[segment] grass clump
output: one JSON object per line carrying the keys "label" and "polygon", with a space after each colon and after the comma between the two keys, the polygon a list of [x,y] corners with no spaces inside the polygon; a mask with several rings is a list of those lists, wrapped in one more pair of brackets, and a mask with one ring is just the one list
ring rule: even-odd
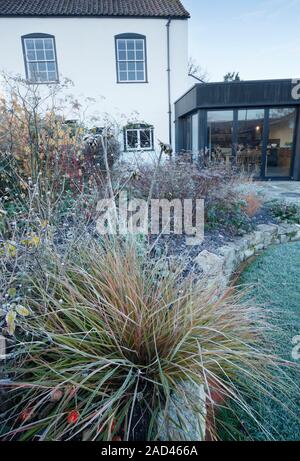
{"label": "grass clump", "polygon": [[[146,252],[137,252],[135,242],[105,242],[101,244],[91,241],[78,243],[61,257],[53,248],[40,259],[40,269],[25,281],[31,291],[23,303],[32,315],[24,318],[16,336],[15,360],[8,364],[7,373],[11,381],[7,388],[7,399],[10,405],[2,425],[2,438],[6,440],[156,440],[159,436],[158,419],[165,420],[172,395],[177,394],[194,404],[194,396],[183,390],[182,385],[186,382],[193,386],[203,385],[207,396],[207,402],[200,401],[197,409],[193,408],[199,415],[205,413],[205,404],[213,405],[216,391],[223,407],[232,401],[259,424],[258,417],[246,403],[245,396],[255,396],[259,391],[267,395],[277,366],[276,359],[260,344],[267,328],[261,310],[241,302],[239,297],[229,293],[217,300],[214,287],[209,288],[206,282],[182,278],[181,269],[173,267],[169,260],[150,261]],[[218,414],[212,413],[211,418],[218,418]]]}

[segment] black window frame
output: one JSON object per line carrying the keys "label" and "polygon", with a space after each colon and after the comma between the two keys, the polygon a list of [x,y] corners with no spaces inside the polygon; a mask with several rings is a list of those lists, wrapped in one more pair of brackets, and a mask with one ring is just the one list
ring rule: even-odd
{"label": "black window frame", "polygon": [[[55,36],[51,34],[39,33],[32,33],[21,36],[22,45],[23,57],[24,61],[25,69],[26,80],[31,84],[40,85],[46,85],[55,84],[59,83],[59,70],[58,66],[57,53]],[[56,67],[56,79],[49,81],[40,81],[32,80],[31,77],[30,72],[28,68],[28,63],[26,51],[25,40],[28,39],[42,39],[40,38],[47,39],[52,39],[53,43],[54,60]],[[50,61],[44,61],[47,62],[52,62]]]}
{"label": "black window frame", "polygon": [[[269,180],[271,181],[276,180],[282,180],[282,181],[294,179],[294,169],[296,154],[296,148],[298,136],[297,129],[298,123],[299,125],[300,113],[299,108],[295,105],[278,105],[260,105],[226,107],[201,109],[200,110],[203,114],[203,120],[200,128],[201,132],[205,130],[205,136],[204,149],[208,149],[209,145],[207,135],[207,116],[208,112],[212,112],[233,110],[234,114],[232,132],[232,152],[233,162],[236,163],[238,138],[238,130],[239,124],[238,115],[239,111],[248,110],[264,110],[262,145],[262,161],[260,171],[256,179]],[[292,157],[289,176],[270,176],[266,175],[267,149],[267,145],[269,140],[270,124],[270,110],[277,108],[287,108],[295,110],[295,124],[293,136]]]}
{"label": "black window frame", "polygon": [[[124,34],[119,34],[115,36],[115,49],[116,69],[117,83],[120,84],[147,84],[148,82],[148,77],[147,54],[147,40],[145,35],[134,33],[122,33]],[[144,44],[144,74],[145,78],[143,81],[139,80],[125,80],[127,81],[120,80],[119,75],[119,68],[118,45],[118,40],[131,40],[129,39],[136,40],[143,40]],[[135,62],[137,61],[132,61]]]}

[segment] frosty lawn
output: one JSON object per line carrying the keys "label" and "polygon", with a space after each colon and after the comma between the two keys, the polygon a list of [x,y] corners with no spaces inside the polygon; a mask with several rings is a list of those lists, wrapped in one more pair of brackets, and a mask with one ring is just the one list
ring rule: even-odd
{"label": "frosty lawn", "polygon": [[[294,389],[289,406],[294,414],[284,410],[281,405],[276,403],[270,399],[262,398],[258,402],[254,403],[256,411],[263,417],[265,427],[275,440],[300,440],[300,396],[299,392],[300,386],[300,375],[299,368],[300,362],[293,361],[292,356],[293,345],[291,340],[300,334],[300,242],[276,247],[272,247],[249,265],[240,278],[240,284],[250,286],[250,297],[256,299],[257,303],[264,305],[271,315],[271,321],[275,326],[280,328],[273,337],[275,348],[273,352],[285,359],[295,362],[295,369],[287,369],[286,372],[289,378],[294,381]],[[246,439],[263,440],[267,437],[242,414],[241,421],[237,423],[228,417],[228,422],[231,432],[235,432],[236,426],[243,425]],[[283,396],[277,396],[281,401]],[[225,439],[227,435],[221,434]]]}

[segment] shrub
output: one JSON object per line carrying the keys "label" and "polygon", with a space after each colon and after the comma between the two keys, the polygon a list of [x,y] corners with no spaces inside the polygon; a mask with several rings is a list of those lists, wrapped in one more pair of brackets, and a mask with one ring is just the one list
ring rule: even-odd
{"label": "shrub", "polygon": [[[29,185],[34,184],[40,199],[45,201],[55,203],[66,190],[70,190],[75,196],[90,187],[102,186],[105,181],[106,171],[104,165],[104,151],[98,135],[91,133],[86,137],[88,121],[82,120],[79,102],[71,100],[68,108],[59,106],[61,91],[66,88],[66,84],[49,86],[41,96],[39,85],[31,85],[19,78],[9,78],[4,75],[4,79],[6,83],[4,96],[0,101],[0,193],[6,196],[10,200],[17,195],[26,200]],[[113,128],[108,126],[100,132],[105,138],[109,167],[113,166],[119,155],[119,144],[115,138]],[[77,115],[78,120],[70,123],[63,114],[68,110]]]}
{"label": "shrub", "polygon": [[[197,165],[178,163],[171,161],[161,164],[158,168],[156,179],[153,190],[152,198],[173,200],[174,199],[205,199],[205,214],[206,226],[213,229],[221,227],[224,230],[234,234],[251,230],[250,209],[250,204],[246,203],[242,194],[238,192],[236,187],[242,177],[235,174],[234,175],[229,172],[221,165],[208,165],[200,170]],[[148,196],[154,174],[154,166],[144,165],[139,168],[132,176],[130,182],[131,194],[137,197],[148,198]]]}
{"label": "shrub", "polygon": [[[162,199],[166,199],[207,198],[218,190],[220,195],[224,184],[235,184],[237,179],[232,176],[221,166],[207,167],[199,171],[197,165],[177,163],[171,160],[159,165],[153,192],[153,198]],[[151,186],[155,166],[149,165],[141,165],[132,177],[130,183],[133,193],[142,198],[148,198],[149,191]]]}
{"label": "shrub", "polygon": [[273,202],[270,206],[271,214],[272,212],[273,216],[279,219],[288,223],[293,223],[300,224],[300,207],[295,204],[290,204],[283,202]]}
{"label": "shrub", "polygon": [[[23,283],[33,291],[21,301],[32,314],[18,322],[15,354],[16,360],[8,364],[7,373],[11,380],[8,396],[11,409],[4,414],[6,423],[2,427],[2,438],[24,440],[124,440],[141,438],[151,440],[159,438],[158,415],[167,412],[171,394],[178,393],[188,404],[196,399],[181,387],[184,382],[205,387],[208,402],[213,402],[214,387],[225,402],[229,399],[255,418],[244,399],[244,395],[256,397],[258,390],[267,394],[277,362],[261,345],[266,326],[260,309],[241,303],[240,298],[231,292],[216,301],[215,290],[205,281],[183,278],[181,270],[172,266],[168,260],[149,261],[144,250],[137,253],[134,242],[85,242],[69,248],[64,257],[58,255],[53,248],[39,260],[40,269]],[[199,402],[198,414],[203,414],[203,402]],[[179,406],[176,410],[180,416],[180,400],[175,400]]]}
{"label": "shrub", "polygon": [[[197,169],[191,166],[184,168],[180,167],[171,161],[167,161],[157,167],[157,173],[152,196],[153,199],[166,199],[170,200],[175,199],[193,198],[195,195],[195,185],[194,176],[197,172]],[[149,194],[154,174],[155,166],[145,164],[139,166],[138,170],[134,170],[129,184],[132,192],[132,195],[138,198],[148,199]]]}
{"label": "shrub", "polygon": [[206,223],[208,228],[213,229],[217,229],[221,231],[226,231],[232,234],[242,234],[250,231],[253,229],[253,225],[247,213],[246,214],[245,206],[243,201],[234,200],[233,202],[221,201],[222,200],[214,202],[208,206],[206,210]]}

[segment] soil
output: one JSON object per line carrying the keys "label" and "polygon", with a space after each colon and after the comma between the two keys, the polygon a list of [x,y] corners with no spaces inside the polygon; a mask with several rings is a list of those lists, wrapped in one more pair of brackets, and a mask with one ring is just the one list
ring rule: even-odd
{"label": "soil", "polygon": [[[225,228],[220,228],[216,230],[209,229],[205,230],[205,234],[204,239],[201,245],[189,246],[186,243],[186,235],[163,235],[158,238],[157,236],[152,236],[150,240],[150,246],[153,245],[152,253],[153,257],[158,257],[163,254],[166,254],[171,258],[179,257],[180,259],[189,261],[188,263],[186,271],[196,273],[200,271],[195,264],[194,260],[202,251],[206,250],[210,252],[214,252],[223,245],[224,247],[247,233],[246,231],[235,234],[231,233]],[[279,222],[272,215],[270,211],[267,207],[263,207],[251,220],[251,225],[254,231],[258,224],[275,224]]]}

